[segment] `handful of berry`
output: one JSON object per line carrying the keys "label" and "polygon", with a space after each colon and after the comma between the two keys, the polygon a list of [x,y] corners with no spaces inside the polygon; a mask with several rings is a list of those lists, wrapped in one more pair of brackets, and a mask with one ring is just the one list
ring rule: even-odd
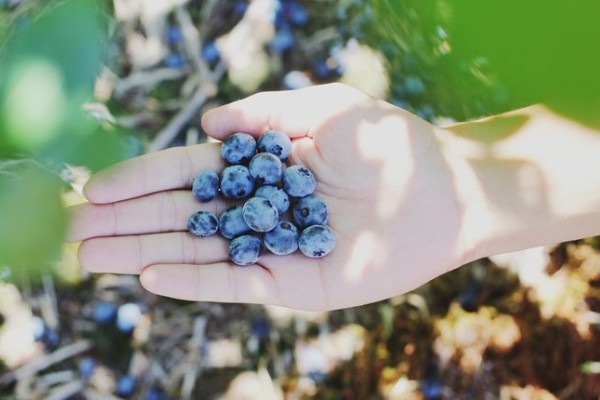
{"label": "handful of berry", "polygon": [[[313,173],[304,166],[292,165],[286,168],[285,163],[291,151],[291,141],[284,133],[277,131],[266,131],[256,140],[251,135],[244,133],[234,133],[221,144],[221,155],[229,165],[219,175],[214,171],[202,171],[193,180],[192,193],[199,202],[210,202],[220,193],[228,199],[244,200],[243,204],[234,206],[222,212],[220,217],[209,211],[199,211],[191,215],[188,221],[188,229],[194,235],[204,237],[219,233],[229,241],[229,257],[235,264],[243,266],[257,263],[265,247],[275,255],[288,255],[299,249],[307,257],[318,258],[329,254],[335,246],[335,236],[327,225],[328,219],[327,207],[323,200],[313,194],[316,188],[316,181]],[[290,209],[293,221],[283,219]]]}

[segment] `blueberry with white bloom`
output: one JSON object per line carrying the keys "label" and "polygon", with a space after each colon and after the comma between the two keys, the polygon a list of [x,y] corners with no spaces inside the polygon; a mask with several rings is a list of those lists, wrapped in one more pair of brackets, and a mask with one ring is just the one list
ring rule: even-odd
{"label": "blueberry with white bloom", "polygon": [[313,193],[316,188],[316,181],[314,176],[308,168],[300,165],[292,165],[285,170],[282,177],[283,187],[286,192],[292,197],[304,197]]}
{"label": "blueberry with white bloom", "polygon": [[263,241],[266,248],[274,254],[279,255],[287,255],[295,252],[298,248],[299,231],[291,222],[285,221],[280,221],[274,229],[264,234]]}
{"label": "blueberry with white bloom", "polygon": [[336,242],[335,236],[329,227],[320,225],[312,225],[303,231],[299,238],[299,248],[304,255],[311,258],[318,258],[323,257],[328,254],[334,249]]}

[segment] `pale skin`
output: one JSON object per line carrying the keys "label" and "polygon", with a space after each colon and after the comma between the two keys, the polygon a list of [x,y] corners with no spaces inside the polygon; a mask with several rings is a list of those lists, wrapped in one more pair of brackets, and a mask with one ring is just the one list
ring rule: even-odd
{"label": "pale skin", "polygon": [[338,240],[334,252],[321,259],[309,259],[298,253],[286,257],[265,253],[256,266],[240,267],[228,262],[227,241],[218,235],[207,238],[195,238],[185,231],[188,215],[200,209],[219,212],[229,205],[221,200],[203,204],[194,200],[189,189],[193,176],[204,169],[222,170],[218,143],[171,149],[125,161],[93,176],[83,190],[89,202],[72,208],[71,241],[82,241],[79,252],[80,264],[92,272],[139,274],[142,286],[156,294],[185,300],[271,304],[306,310],[329,310],[355,306],[396,296],[413,289],[442,274],[483,256],[600,234],[600,133],[537,106],[481,121],[440,128],[390,104],[343,85],[333,84],[292,91],[261,93],[208,112],[202,119],[203,130],[218,140],[240,130],[257,136],[267,129],[279,129],[294,139],[290,162],[304,165],[313,171],[318,181],[317,193],[328,205],[331,226]]}

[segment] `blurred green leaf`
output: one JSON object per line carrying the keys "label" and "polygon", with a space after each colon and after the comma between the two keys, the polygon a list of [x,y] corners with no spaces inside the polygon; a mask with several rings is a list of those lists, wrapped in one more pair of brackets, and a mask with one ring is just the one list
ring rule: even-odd
{"label": "blurred green leaf", "polygon": [[[468,0],[438,0],[426,2],[413,1],[375,0],[373,4],[375,16],[370,37],[372,45],[389,46],[386,55],[396,83],[405,81],[407,75],[417,76],[425,82],[426,92],[424,96],[438,113],[462,120],[486,114],[493,114],[539,102],[543,102],[579,121],[600,123],[598,109],[600,94],[600,47],[597,42],[600,37],[600,1],[573,2],[536,0],[524,2],[513,0],[475,2]],[[417,109],[421,100],[407,96],[400,83],[400,100]]]}
{"label": "blurred green leaf", "polygon": [[419,1],[376,0],[372,2],[374,18],[367,31],[366,40],[372,46],[381,50],[386,58],[392,78],[392,85],[390,99],[393,103],[425,117],[429,114],[441,115],[460,120],[465,120],[504,111],[508,108],[506,104],[506,94],[489,67],[482,58],[460,56],[454,53],[452,47],[452,38],[448,33],[448,26],[452,15],[451,2],[445,0]]}
{"label": "blurred green leaf", "polygon": [[583,363],[580,367],[581,372],[585,374],[591,374],[595,375],[600,374],[600,362],[594,361],[590,361]]}
{"label": "blurred green leaf", "polygon": [[26,161],[0,163],[0,207],[2,218],[0,226],[0,266],[10,266],[15,273],[26,271],[38,271],[43,268],[47,268],[60,254],[59,250],[63,242],[66,228],[66,218],[65,211],[60,199],[61,184],[57,178],[33,163]]}
{"label": "blurred green leaf", "polygon": [[0,163],[0,266],[8,265],[16,272],[23,270],[37,272],[50,266],[59,254],[64,240],[67,218],[60,200],[61,184],[56,175],[34,166],[49,165],[59,169],[65,163],[86,166],[94,171],[126,157],[126,140],[119,131],[105,129],[82,109],[83,102],[93,101],[95,80],[103,60],[107,39],[107,29],[98,0],[51,1],[35,2],[29,7],[17,7],[12,14],[0,15],[0,25],[6,21],[22,21],[19,25],[7,30],[2,26],[0,40],[7,40],[0,47]]}
{"label": "blurred green leaf", "polygon": [[89,118],[82,109],[82,104],[93,99],[93,91],[96,77],[102,62],[107,41],[106,25],[97,2],[93,0],[71,0],[60,2],[52,2],[53,6],[36,9],[27,17],[30,22],[16,32],[12,34],[1,58],[3,73],[0,77],[0,158],[28,155],[40,160],[58,162],[69,162],[97,169],[123,158],[124,139],[120,140],[116,132],[104,134],[97,123]]}
{"label": "blurred green leaf", "polygon": [[469,57],[484,56],[489,60],[501,79],[510,89],[515,100],[523,103],[558,98],[576,99],[597,96],[600,88],[600,47],[597,42],[600,35],[600,2],[595,1],[575,2],[536,0],[524,2],[513,0],[474,2],[467,0],[457,0],[452,2],[453,15],[449,29],[455,52]]}

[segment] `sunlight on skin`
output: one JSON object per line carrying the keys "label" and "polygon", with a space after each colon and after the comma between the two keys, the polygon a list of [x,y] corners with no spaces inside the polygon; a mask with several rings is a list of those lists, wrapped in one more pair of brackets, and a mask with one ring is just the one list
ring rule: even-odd
{"label": "sunlight on skin", "polygon": [[385,265],[385,263],[375,261],[373,255],[376,254],[381,255],[376,258],[385,258],[383,249],[375,234],[369,231],[360,234],[354,242],[351,254],[348,258],[348,261],[344,269],[344,277],[347,282],[357,283],[364,277],[368,269],[372,264],[379,265]]}
{"label": "sunlight on skin", "polygon": [[10,77],[9,91],[4,104],[2,117],[6,120],[8,127],[6,131],[9,139],[18,144],[27,147],[34,147],[41,146],[51,141],[60,133],[59,128],[67,111],[67,101],[63,88],[64,84],[60,69],[49,61],[32,59],[15,68],[17,73]]}
{"label": "sunlight on skin", "polygon": [[247,290],[253,293],[253,296],[257,298],[268,298],[270,294],[267,286],[264,280],[251,279],[244,282],[238,282],[238,284],[242,284],[247,286]]}
{"label": "sunlight on skin", "polygon": [[[494,153],[499,159],[505,159],[525,157],[530,158],[530,164],[540,171],[541,176],[552,177],[556,187],[570,187],[580,194],[576,200],[582,204],[581,208],[586,209],[597,206],[600,199],[589,195],[589,181],[582,186],[574,187],[578,180],[573,179],[572,170],[585,171],[595,167],[589,164],[591,160],[597,160],[598,156],[595,144],[598,139],[598,134],[572,121],[566,121],[557,115],[549,113],[546,108],[537,106],[530,108],[533,118],[527,127],[529,134],[512,137],[497,144]],[[548,206],[555,215],[568,215],[573,207],[572,198],[566,199],[550,196]],[[565,142],[571,142],[572,147],[568,152],[579,156],[575,157],[569,157],[570,168],[564,168],[564,163],[558,162],[563,156]],[[543,148],[535,153],[535,158],[528,156],[531,150],[539,147],[539,143],[543,143]],[[546,193],[554,193],[559,191],[553,187],[545,187]],[[596,174],[596,184],[600,185],[600,175]],[[540,118],[536,114],[543,114],[544,118]]]}
{"label": "sunlight on skin", "polygon": [[531,165],[523,165],[517,172],[517,183],[519,188],[519,192],[521,200],[524,204],[530,207],[535,207],[544,202],[543,195],[544,186],[543,177],[538,169]]}
{"label": "sunlight on skin", "polygon": [[[410,157],[398,157],[401,148],[409,148],[408,124],[401,115],[394,114],[383,118],[375,124],[366,121],[360,122],[357,138],[357,146],[363,159],[368,162],[375,161],[380,169],[380,179],[379,192],[376,198],[378,202],[376,208],[378,216],[384,221],[395,216],[400,202],[405,193],[408,178],[414,174],[415,161],[411,153]],[[387,137],[377,140],[373,140],[373,131],[380,132]]]}

